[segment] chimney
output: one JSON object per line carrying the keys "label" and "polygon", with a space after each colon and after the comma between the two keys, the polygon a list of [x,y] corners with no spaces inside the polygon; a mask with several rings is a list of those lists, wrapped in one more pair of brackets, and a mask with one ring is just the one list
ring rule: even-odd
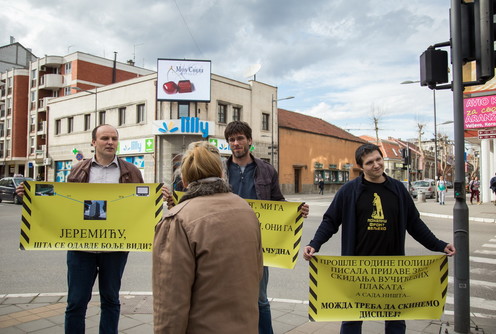
{"label": "chimney", "polygon": [[16,43],[15,42],[15,40],[14,36],[10,36],[10,44]]}

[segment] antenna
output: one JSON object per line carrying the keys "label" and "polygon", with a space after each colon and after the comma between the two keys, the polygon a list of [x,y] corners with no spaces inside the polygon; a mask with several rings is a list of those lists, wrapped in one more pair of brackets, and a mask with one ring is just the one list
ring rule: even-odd
{"label": "antenna", "polygon": [[245,71],[244,75],[245,77],[249,77],[253,76],[253,80],[256,81],[256,76],[257,72],[261,69],[262,65],[260,64],[253,64]]}

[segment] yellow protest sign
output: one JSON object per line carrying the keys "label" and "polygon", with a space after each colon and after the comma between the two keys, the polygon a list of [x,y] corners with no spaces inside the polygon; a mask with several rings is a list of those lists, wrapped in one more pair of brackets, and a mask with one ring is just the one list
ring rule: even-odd
{"label": "yellow protest sign", "polygon": [[162,184],[157,183],[149,184],[133,184],[125,183],[117,184],[95,183],[59,183],[26,181],[21,224],[20,250],[73,250],[96,251],[151,251],[155,225],[159,222],[162,216],[163,206],[161,191]]}
{"label": "yellow protest sign", "polygon": [[[303,226],[303,219],[300,213],[300,209],[303,203],[299,202],[269,201],[246,199],[248,203],[254,211],[258,218],[260,223],[264,265],[267,266],[280,268],[293,269],[296,263],[300,246]],[[174,202],[177,204],[184,192],[174,192],[173,195]]]}
{"label": "yellow protest sign", "polygon": [[448,282],[448,263],[446,255],[437,255],[433,256],[314,256],[309,264],[310,281],[309,288],[309,318],[313,321],[345,321],[435,319],[440,319],[445,305]]}

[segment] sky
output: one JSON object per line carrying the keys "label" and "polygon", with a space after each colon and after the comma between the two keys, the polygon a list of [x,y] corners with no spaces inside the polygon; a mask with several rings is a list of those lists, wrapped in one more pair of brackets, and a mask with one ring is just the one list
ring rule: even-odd
{"label": "sky", "polygon": [[[419,56],[431,45],[449,40],[449,13],[450,1],[444,0],[313,0],[309,1],[281,0],[112,0],[101,1],[87,0],[58,1],[54,0],[0,0],[0,45],[10,44],[10,35],[40,58],[46,55],[64,55],[78,51],[112,59],[117,51],[117,61],[134,60],[137,66],[156,70],[157,58],[211,60],[213,73],[243,82],[255,79],[246,72],[256,64],[262,64],[255,80],[278,87],[278,99],[294,95],[293,99],[278,101],[278,107],[320,118],[344,129],[357,136],[364,135],[375,136],[373,117],[378,119],[379,137],[387,140],[389,136],[403,139],[418,138],[422,126],[422,140],[434,139],[434,95],[432,90],[419,84],[401,84],[402,81],[420,81]],[[453,120],[452,94],[450,90],[440,90],[435,92],[437,124]],[[437,132],[453,138],[453,124],[438,125]]]}

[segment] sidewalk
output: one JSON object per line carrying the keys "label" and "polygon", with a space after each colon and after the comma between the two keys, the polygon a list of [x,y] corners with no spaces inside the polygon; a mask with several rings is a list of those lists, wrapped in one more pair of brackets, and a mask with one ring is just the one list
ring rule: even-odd
{"label": "sidewalk", "polygon": [[[66,303],[66,294],[23,294],[17,295],[0,295],[0,334],[34,333],[39,334],[51,334],[64,333],[64,315]],[[308,304],[304,302],[291,300],[272,299],[271,304],[274,332],[278,334],[286,333],[295,334],[320,334],[339,333],[340,322],[309,322],[307,312]],[[151,292],[121,292],[121,314],[118,332],[128,334],[144,334],[153,332],[152,297]],[[407,321],[407,333],[454,333],[454,318],[452,313],[446,312],[442,320],[423,320]],[[446,205],[441,206],[432,199],[428,199],[424,202],[415,202],[422,216],[431,216],[448,219],[452,219],[454,202],[454,198],[446,198]],[[496,206],[492,203],[484,203],[480,205],[471,205],[468,200],[469,217],[471,221],[478,221],[486,223],[496,223]],[[98,325],[100,314],[99,299],[96,294],[88,306],[86,325],[88,334],[98,333]],[[473,314],[471,320],[473,324],[470,333],[491,333],[496,334],[496,319],[478,318]],[[290,201],[306,201],[311,207],[312,203],[330,203],[331,196],[309,195],[291,195],[286,197]],[[363,334],[378,334],[384,332],[382,320],[378,322],[371,321],[363,323]]]}

